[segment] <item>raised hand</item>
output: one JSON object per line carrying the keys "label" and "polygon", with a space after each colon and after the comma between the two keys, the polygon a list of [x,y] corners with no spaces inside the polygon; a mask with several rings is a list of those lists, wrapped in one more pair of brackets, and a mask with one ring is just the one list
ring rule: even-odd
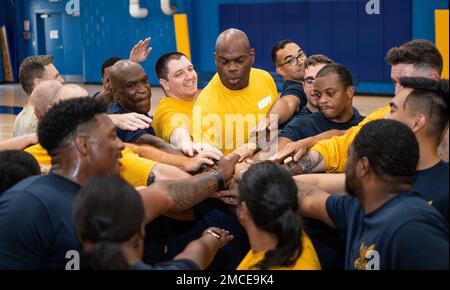
{"label": "raised hand", "polygon": [[130,59],[130,61],[138,63],[145,62],[150,54],[152,50],[152,47],[148,47],[149,44],[151,40],[150,36],[144,40],[140,40],[133,48],[130,53],[129,61]]}

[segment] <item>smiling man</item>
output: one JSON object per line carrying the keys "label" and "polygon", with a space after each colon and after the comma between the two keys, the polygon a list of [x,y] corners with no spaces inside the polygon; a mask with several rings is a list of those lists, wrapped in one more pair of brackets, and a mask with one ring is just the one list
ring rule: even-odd
{"label": "smiling man", "polygon": [[[147,74],[141,65],[127,60],[123,60],[116,63],[111,70],[110,75],[111,80],[110,91],[114,99],[108,109],[108,114],[122,114],[134,112],[149,117],[149,112],[151,108],[151,98],[152,94],[150,85]],[[178,153],[172,146],[161,139],[155,136],[153,128],[151,127],[146,129],[133,131],[125,130],[118,130],[118,137],[124,142],[152,145],[154,147],[170,153]]]}
{"label": "smiling man", "polygon": [[180,150],[186,155],[191,156],[204,150],[215,152],[220,157],[222,153],[208,144],[193,143],[191,135],[191,123],[190,119],[198,90],[198,77],[193,65],[189,59],[182,53],[178,52],[171,52],[161,56],[156,63],[155,70],[161,86],[166,95],[159,103],[155,111],[154,120],[152,124],[157,136],[170,143]]}
{"label": "smiling man", "polygon": [[194,142],[209,143],[226,153],[230,153],[249,141],[248,130],[254,128],[260,119],[264,118],[278,97],[276,86],[272,77],[265,71],[253,68],[255,52],[251,47],[247,35],[242,31],[235,29],[228,29],[220,34],[216,43],[215,62],[217,69],[217,73],[199,96],[193,110],[193,132]]}

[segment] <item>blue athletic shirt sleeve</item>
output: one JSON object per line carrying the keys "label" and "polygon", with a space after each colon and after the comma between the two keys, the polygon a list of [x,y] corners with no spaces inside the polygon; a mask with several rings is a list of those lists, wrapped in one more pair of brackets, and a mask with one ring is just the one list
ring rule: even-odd
{"label": "blue athletic shirt sleeve", "polygon": [[358,201],[354,198],[350,196],[346,195],[347,196],[331,196],[327,199],[326,204],[326,209],[329,216],[337,229],[342,231],[347,232],[349,222],[350,222],[351,213],[353,212],[358,205]]}
{"label": "blue athletic shirt sleeve", "polygon": [[292,95],[297,97],[300,101],[301,103],[299,107],[299,111],[300,110],[307,104],[307,98],[302,85],[299,83],[291,81],[286,81],[284,87],[283,91],[281,94],[281,98],[288,95]]}

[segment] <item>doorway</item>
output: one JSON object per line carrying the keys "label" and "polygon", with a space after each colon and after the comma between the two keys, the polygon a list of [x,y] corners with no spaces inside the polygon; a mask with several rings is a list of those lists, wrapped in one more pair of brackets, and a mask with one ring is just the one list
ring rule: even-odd
{"label": "doorway", "polygon": [[[83,82],[82,60],[81,44],[76,42],[75,40],[77,33],[80,29],[80,22],[79,18],[69,18],[61,12],[44,12],[40,11],[36,16],[37,42],[38,54],[43,55],[54,55],[54,64],[62,76],[69,82]],[[64,32],[66,32],[68,31],[70,38],[65,37]],[[66,47],[65,41],[70,42],[70,46]]]}

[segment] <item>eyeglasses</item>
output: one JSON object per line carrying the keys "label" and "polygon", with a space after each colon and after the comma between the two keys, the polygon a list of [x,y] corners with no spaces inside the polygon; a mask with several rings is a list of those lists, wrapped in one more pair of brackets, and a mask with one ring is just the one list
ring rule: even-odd
{"label": "eyeglasses", "polygon": [[303,80],[304,84],[305,85],[313,86],[311,85],[313,85],[315,81],[314,77],[307,77]]}
{"label": "eyeglasses", "polygon": [[[304,60],[306,57],[304,53],[305,52],[301,52],[297,57],[292,57],[287,60],[287,61],[283,63],[278,65],[278,67],[285,66],[283,65],[289,64],[293,66],[295,66],[299,65],[300,59]],[[304,63],[301,64],[304,65]]]}

